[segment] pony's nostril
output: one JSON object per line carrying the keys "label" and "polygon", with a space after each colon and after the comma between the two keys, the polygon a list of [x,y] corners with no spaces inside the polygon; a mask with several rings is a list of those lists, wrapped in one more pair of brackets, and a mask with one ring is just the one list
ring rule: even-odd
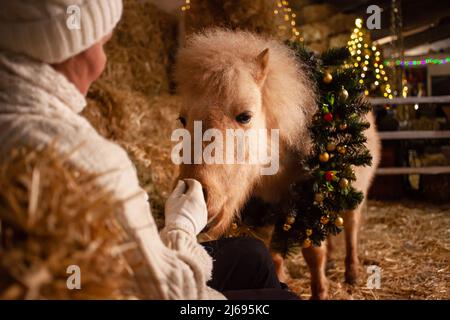
{"label": "pony's nostril", "polygon": [[207,190],[204,188],[202,188],[205,201],[207,202]]}

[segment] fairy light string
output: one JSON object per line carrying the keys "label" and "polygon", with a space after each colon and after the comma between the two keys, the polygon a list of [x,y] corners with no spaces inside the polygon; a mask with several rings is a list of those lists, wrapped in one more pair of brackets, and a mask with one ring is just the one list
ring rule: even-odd
{"label": "fairy light string", "polygon": [[185,0],[185,4],[182,6],[181,7],[181,11],[186,12],[184,11],[188,11],[191,7],[191,0]]}
{"label": "fairy light string", "polygon": [[296,25],[296,13],[294,13],[287,0],[283,0],[281,1],[277,1],[276,7],[274,11],[275,16],[282,16],[284,23],[279,26],[279,29],[284,32],[288,27],[290,30],[290,41],[305,41],[301,36],[300,38],[300,33]]}
{"label": "fairy light string", "polygon": [[415,60],[386,60],[384,61],[384,65],[390,67],[400,66],[409,67],[421,66],[430,65],[444,65],[450,63],[450,57],[447,57],[443,58],[426,58]]}
{"label": "fairy light string", "polygon": [[[389,78],[383,64],[381,54],[376,45],[370,43],[369,35],[363,28],[363,20],[359,18],[355,20],[355,27],[348,42],[348,46],[352,57],[353,67],[357,68],[361,70],[361,74],[360,84],[366,85],[365,95],[369,95],[371,86],[381,87],[383,96],[390,99],[394,97],[391,86],[389,82]],[[371,81],[368,76],[370,72],[374,72],[375,80],[373,83],[368,83]]]}

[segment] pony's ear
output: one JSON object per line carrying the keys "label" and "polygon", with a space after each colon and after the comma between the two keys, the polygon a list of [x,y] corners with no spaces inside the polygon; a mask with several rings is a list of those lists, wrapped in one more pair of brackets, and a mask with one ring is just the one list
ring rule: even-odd
{"label": "pony's ear", "polygon": [[256,58],[256,63],[257,71],[256,69],[255,79],[258,84],[262,86],[264,82],[266,79],[268,71],[269,55],[269,48],[267,48],[261,52]]}

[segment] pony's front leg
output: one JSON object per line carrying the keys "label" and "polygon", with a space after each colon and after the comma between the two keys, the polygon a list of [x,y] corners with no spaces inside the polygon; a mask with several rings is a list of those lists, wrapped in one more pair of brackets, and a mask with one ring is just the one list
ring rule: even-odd
{"label": "pony's front leg", "polygon": [[310,270],[311,278],[311,300],[324,300],[328,299],[328,281],[325,274],[326,260],[326,244],[322,242],[322,246],[318,247],[311,247],[303,249],[302,250],[303,255],[307,263]]}

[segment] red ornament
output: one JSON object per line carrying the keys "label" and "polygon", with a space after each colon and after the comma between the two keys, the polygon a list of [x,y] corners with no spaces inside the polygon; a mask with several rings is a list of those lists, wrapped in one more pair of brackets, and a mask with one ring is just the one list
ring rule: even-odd
{"label": "red ornament", "polygon": [[328,182],[329,182],[333,181],[334,177],[334,173],[330,171],[328,171],[327,173],[326,171],[325,177]]}
{"label": "red ornament", "polygon": [[333,121],[333,115],[332,113],[328,113],[326,114],[325,114],[323,118],[324,118],[325,121],[329,122]]}

